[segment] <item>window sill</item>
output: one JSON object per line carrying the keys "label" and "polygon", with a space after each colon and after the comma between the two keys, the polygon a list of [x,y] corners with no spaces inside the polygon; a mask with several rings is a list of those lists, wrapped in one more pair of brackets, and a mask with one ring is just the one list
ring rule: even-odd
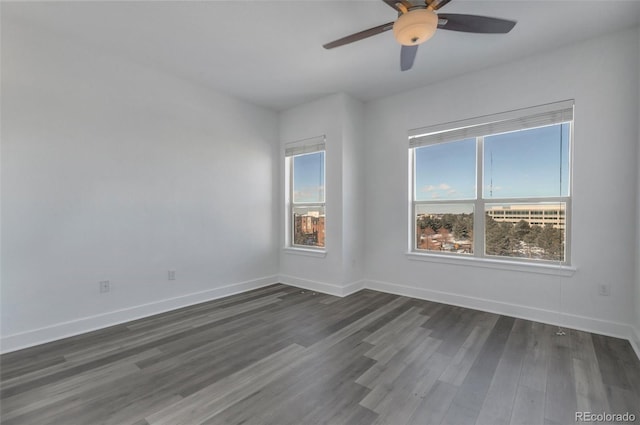
{"label": "window sill", "polygon": [[305,248],[289,247],[285,247],[282,249],[284,253],[289,254],[299,255],[320,258],[325,258],[327,254],[327,250],[311,249]]}
{"label": "window sill", "polygon": [[454,265],[495,269],[513,271],[570,277],[577,271],[576,267],[565,265],[547,264],[549,263],[537,264],[515,261],[494,259],[470,257],[457,257],[446,255],[409,252],[405,254],[409,260],[416,261],[422,261]]}

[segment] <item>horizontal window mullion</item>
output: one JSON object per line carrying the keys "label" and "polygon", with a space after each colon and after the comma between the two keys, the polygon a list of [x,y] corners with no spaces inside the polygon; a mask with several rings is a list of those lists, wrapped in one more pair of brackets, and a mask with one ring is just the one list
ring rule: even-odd
{"label": "horizontal window mullion", "polygon": [[543,198],[479,198],[477,199],[473,198],[456,200],[452,199],[421,201],[413,201],[413,204],[418,205],[443,204],[470,204],[478,202],[482,204],[500,204],[504,203],[519,204],[542,204],[565,203],[569,202],[571,198],[569,197],[547,197]]}
{"label": "horizontal window mullion", "polygon": [[542,198],[481,198],[477,200],[485,204],[499,204],[503,203],[524,204],[540,204],[551,203],[551,204],[560,202],[565,203],[569,201],[571,197],[546,197]]}
{"label": "horizontal window mullion", "polygon": [[297,202],[292,202],[291,204],[292,206],[301,207],[323,206],[325,206],[325,204],[324,202],[320,203],[314,202],[315,203]]}
{"label": "horizontal window mullion", "polygon": [[476,202],[476,199],[472,198],[468,199],[460,200],[454,200],[446,199],[435,201],[413,201],[414,205],[432,205],[455,204],[472,204]]}

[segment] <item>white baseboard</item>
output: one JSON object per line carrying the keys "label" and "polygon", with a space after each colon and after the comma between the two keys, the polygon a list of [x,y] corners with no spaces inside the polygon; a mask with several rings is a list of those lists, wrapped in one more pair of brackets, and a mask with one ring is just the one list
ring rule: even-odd
{"label": "white baseboard", "polygon": [[343,295],[341,296],[347,296],[355,293],[363,289],[365,289],[365,284],[364,280],[359,280],[354,282],[347,284],[343,287]]}
{"label": "white baseboard", "polygon": [[444,292],[374,280],[365,280],[364,287],[369,289],[426,300],[484,311],[544,323],[630,340],[631,331],[630,326],[626,324],[559,312],[551,310],[541,309],[520,305]]}
{"label": "white baseboard", "polygon": [[300,278],[288,275],[278,275],[279,282],[285,284],[302,288],[327,294],[342,297],[352,294],[364,288],[364,281],[361,280],[343,285],[332,284],[324,282],[317,281]]}
{"label": "white baseboard", "polygon": [[80,334],[149,316],[251,290],[277,283],[281,283],[323,293],[341,297],[347,296],[363,289],[368,289],[453,305],[570,328],[621,338],[628,339],[640,359],[640,330],[630,325],[542,309],[474,297],[374,280],[361,280],[341,285],[305,279],[287,275],[278,275],[227,285],[209,290],[79,319],[0,338],[0,352],[5,353]]}
{"label": "white baseboard", "polygon": [[631,336],[629,339],[632,346],[635,352],[639,359],[640,359],[640,328],[636,327],[631,327]]}
{"label": "white baseboard", "polygon": [[5,353],[65,338],[161,313],[196,304],[256,289],[273,284],[278,283],[277,275],[227,285],[204,291],[136,306],[92,316],[82,318],[12,335],[4,336],[0,339],[0,352]]}

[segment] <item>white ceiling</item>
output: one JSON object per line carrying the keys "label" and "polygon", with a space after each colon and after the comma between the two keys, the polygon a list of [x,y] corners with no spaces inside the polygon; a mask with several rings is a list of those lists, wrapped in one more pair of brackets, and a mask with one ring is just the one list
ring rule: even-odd
{"label": "white ceiling", "polygon": [[405,73],[399,70],[399,48],[390,32],[332,50],[324,50],[321,45],[351,33],[395,20],[395,11],[379,0],[299,0],[295,1],[273,0],[235,1],[190,1],[25,2],[1,3],[2,21],[44,27],[69,35],[98,48],[130,58],[260,105],[281,110],[336,92],[345,92],[365,101],[423,86],[436,81],[532,55],[553,48],[636,25],[640,22],[640,1],[604,0],[597,1],[557,0],[553,1],[513,0],[506,1],[454,0],[441,9],[440,13],[464,13],[499,17],[519,21],[513,31],[507,35],[478,35],[439,30],[432,39],[420,47],[413,69]]}

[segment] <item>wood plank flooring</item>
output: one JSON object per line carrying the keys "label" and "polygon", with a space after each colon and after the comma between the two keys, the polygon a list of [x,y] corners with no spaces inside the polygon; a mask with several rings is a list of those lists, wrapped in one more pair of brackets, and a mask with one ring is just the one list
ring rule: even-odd
{"label": "wood plank flooring", "polygon": [[574,424],[576,411],[600,413],[633,413],[640,423],[640,362],[627,341],[573,330],[559,337],[552,326],[468,309],[366,290],[341,298],[279,284],[0,356],[0,416],[2,424],[58,424],[69,425],[116,424],[148,425],[157,424],[392,424]]}

